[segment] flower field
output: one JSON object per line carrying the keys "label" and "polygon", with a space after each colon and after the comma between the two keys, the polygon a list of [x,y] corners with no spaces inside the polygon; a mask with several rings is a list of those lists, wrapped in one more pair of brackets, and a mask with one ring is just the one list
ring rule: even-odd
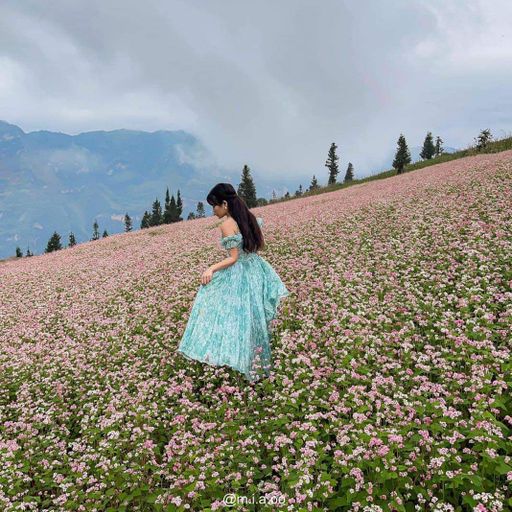
{"label": "flower field", "polygon": [[[512,509],[512,225],[512,151],[464,158],[333,192],[252,209],[263,220],[267,249],[260,254],[272,264],[291,293],[282,303],[272,327],[273,370],[270,378],[251,386],[235,371],[188,361],[175,353],[204,270],[224,257],[214,216],[117,235],[43,255],[0,263],[0,511],[143,511],[285,510],[290,511],[503,511]],[[230,508],[222,498],[236,495],[236,502]]]}

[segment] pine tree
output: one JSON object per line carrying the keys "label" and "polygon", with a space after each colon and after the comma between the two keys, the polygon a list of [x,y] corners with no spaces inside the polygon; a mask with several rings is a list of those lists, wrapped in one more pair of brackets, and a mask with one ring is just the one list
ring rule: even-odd
{"label": "pine tree", "polygon": [[196,218],[196,214],[195,216],[194,212],[189,212],[188,217],[187,215],[187,220],[192,220]]}
{"label": "pine tree", "polygon": [[440,136],[437,136],[435,146],[435,156],[437,157],[441,155],[444,151],[444,148],[442,147],[443,141]]}
{"label": "pine tree", "polygon": [[19,246],[17,246],[16,249],[16,257],[23,257],[23,254]]}
{"label": "pine tree", "polygon": [[433,141],[433,137],[431,132],[429,131],[426,136],[424,142],[422,150],[420,154],[420,157],[425,160],[427,160],[431,159],[434,155],[436,150]]}
{"label": "pine tree", "polygon": [[309,188],[309,191],[311,191],[315,190],[319,188],[319,185],[315,175],[314,174]]}
{"label": "pine tree", "polygon": [[93,226],[93,236],[91,240],[92,241],[98,240],[99,238],[99,226],[97,222],[97,220],[95,220]]}
{"label": "pine tree", "polygon": [[34,255],[33,254],[30,250],[28,246],[27,245],[26,257],[30,257]]}
{"label": "pine tree", "polygon": [[329,171],[328,185],[335,184],[336,182],[337,176],[339,172],[337,161],[340,158],[336,154],[337,145],[333,142],[330,147],[328,154],[328,157],[324,166],[328,167]]}
{"label": "pine tree", "polygon": [[75,236],[73,232],[70,232],[69,237],[68,247],[70,247],[75,246],[77,242],[76,241]]}
{"label": "pine tree", "polygon": [[173,193],[171,197],[169,207],[170,222],[173,223],[177,222],[179,220],[178,217],[178,210],[176,202],[176,200]]}
{"label": "pine tree", "polygon": [[166,197],[165,210],[163,216],[163,223],[168,224],[176,222],[183,220],[181,216],[183,205],[180,194],[180,192],[178,189],[177,196],[177,201],[173,194],[169,200],[168,195],[168,191]]}
{"label": "pine tree", "polygon": [[[163,223],[165,224],[169,224],[173,222],[173,218],[174,216],[172,211],[173,207],[171,207],[171,200],[169,196],[169,190],[167,187],[165,202],[163,216]],[[174,201],[174,197],[173,195],[173,199]]]}
{"label": "pine tree", "polygon": [[148,211],[145,211],[142,219],[140,228],[143,229],[149,228],[151,224],[150,225],[151,217]]}
{"label": "pine tree", "polygon": [[397,170],[397,174],[401,174],[403,171],[405,166],[411,162],[411,157],[406,141],[405,137],[401,133],[398,142],[398,146],[397,150],[392,166]]}
{"label": "pine tree", "polygon": [[205,216],[205,212],[204,203],[201,201],[199,201],[197,205],[196,212],[197,210],[197,215],[195,215],[195,218],[204,218]]}
{"label": "pine tree", "polygon": [[344,179],[344,183],[350,182],[353,181],[354,176],[353,165],[351,162],[349,162]]}
{"label": "pine tree", "polygon": [[177,192],[176,209],[176,219],[177,221],[181,221],[183,220],[181,216],[183,209],[183,204],[180,193],[180,192],[179,188]]}
{"label": "pine tree", "polygon": [[103,239],[104,238],[109,236],[107,230],[105,229],[102,235]]}
{"label": "pine tree", "polygon": [[47,253],[55,251],[62,249],[60,238],[61,238],[59,234],[58,234],[55,230],[53,234],[50,238],[47,244],[47,246],[45,250],[45,253]]}
{"label": "pine tree", "polygon": [[475,139],[476,141],[476,147],[477,151],[481,151],[486,148],[488,144],[492,141],[493,137],[490,130],[489,129],[485,129],[480,132],[479,136]]}
{"label": "pine tree", "polygon": [[163,219],[161,205],[158,199],[159,198],[156,198],[152,206],[152,212],[150,220],[150,225],[153,226],[157,226],[162,224],[163,223]]}
{"label": "pine tree", "polygon": [[257,206],[257,196],[256,189],[250,170],[249,166],[247,164],[243,167],[241,179],[237,192],[238,196],[243,199],[249,209]]}
{"label": "pine tree", "polygon": [[290,194],[288,190],[284,195],[285,200],[286,199],[290,198]]}
{"label": "pine tree", "polygon": [[300,183],[299,188],[295,193],[295,197],[299,197],[303,195],[302,185]]}
{"label": "pine tree", "polygon": [[163,218],[163,222],[164,224],[168,224],[172,222],[170,212],[170,201],[169,188],[167,187],[166,191],[164,207]]}
{"label": "pine tree", "polygon": [[132,231],[132,220],[128,214],[129,213],[126,213],[124,218],[125,228],[125,232],[129,232]]}
{"label": "pine tree", "polygon": [[277,195],[275,190],[273,188],[272,193],[272,197],[271,201],[276,201],[277,199]]}

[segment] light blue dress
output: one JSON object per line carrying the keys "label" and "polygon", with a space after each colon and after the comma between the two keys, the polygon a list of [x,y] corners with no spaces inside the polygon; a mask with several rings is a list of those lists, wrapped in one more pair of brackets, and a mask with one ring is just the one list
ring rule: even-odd
{"label": "light blue dress", "polygon": [[[264,376],[268,376],[272,367],[270,340],[270,323],[276,316],[281,299],[289,295],[289,291],[271,265],[257,253],[247,253],[242,248],[243,235],[239,233],[221,238],[221,245],[229,254],[229,249],[238,247],[239,255],[236,263],[213,273],[212,279],[205,285],[200,284],[178,351],[187,358],[216,366],[226,365],[242,373],[248,381],[255,382]],[[263,219],[257,218],[259,225],[263,227]]]}

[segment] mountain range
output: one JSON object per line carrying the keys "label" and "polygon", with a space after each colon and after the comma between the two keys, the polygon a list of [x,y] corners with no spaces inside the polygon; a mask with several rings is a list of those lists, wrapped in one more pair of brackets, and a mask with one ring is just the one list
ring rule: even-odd
{"label": "mountain range", "polygon": [[138,229],[145,209],[150,211],[154,199],[158,197],[163,207],[166,187],[175,198],[179,188],[184,207],[182,217],[195,210],[199,201],[203,201],[215,178],[224,181],[231,179],[213,165],[210,154],[197,138],[181,130],[148,132],[131,130],[95,131],[71,135],[43,130],[26,133],[17,126],[0,120],[0,258],[12,256],[17,245],[25,255],[28,246],[35,255],[43,252],[50,237],[55,230],[60,234],[63,246],[67,246],[69,233],[73,231],[78,242],[91,240],[94,220],[98,220],[100,235],[105,228],[109,234],[124,232],[124,214],[128,213],[132,219],[134,229]]}
{"label": "mountain range", "polygon": [[[210,188],[219,181],[232,183],[236,186],[240,179],[242,169],[228,170],[219,168],[207,148],[194,136],[182,130],[172,131],[162,130],[151,132],[124,129],[86,132],[74,135],[43,130],[26,133],[16,125],[0,120],[0,259],[12,257],[18,245],[25,256],[28,247],[33,254],[42,254],[54,230],[60,234],[62,246],[68,246],[69,232],[73,232],[78,243],[92,239],[94,219],[98,221],[100,236],[106,228],[109,234],[124,232],[124,216],[127,212],[133,220],[133,229],[138,229],[145,210],[151,211],[153,201],[158,197],[163,207],[166,188],[176,198],[178,188],[183,202],[182,218],[187,219],[189,212],[195,212],[199,201],[204,202]],[[293,195],[299,184],[298,180],[283,176],[277,184],[274,178],[256,180],[258,197],[270,197],[274,188],[280,196],[288,190]],[[394,154],[390,153],[380,169],[390,169]],[[411,152],[414,161],[419,158],[420,148],[412,147]],[[312,171],[323,185],[322,175],[328,172],[325,168],[319,172]],[[343,179],[344,171],[340,166],[339,182]],[[303,191],[308,188],[309,183],[302,180]],[[356,165],[356,178],[360,176]],[[206,215],[212,214],[207,208]]]}

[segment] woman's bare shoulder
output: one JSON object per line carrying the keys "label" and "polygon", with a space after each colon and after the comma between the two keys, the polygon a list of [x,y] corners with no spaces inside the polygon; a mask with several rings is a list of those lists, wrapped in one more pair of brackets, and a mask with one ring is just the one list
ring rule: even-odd
{"label": "woman's bare shoulder", "polygon": [[238,224],[236,222],[233,218],[226,218],[221,224],[221,230],[224,235],[229,234],[235,234],[239,232]]}

